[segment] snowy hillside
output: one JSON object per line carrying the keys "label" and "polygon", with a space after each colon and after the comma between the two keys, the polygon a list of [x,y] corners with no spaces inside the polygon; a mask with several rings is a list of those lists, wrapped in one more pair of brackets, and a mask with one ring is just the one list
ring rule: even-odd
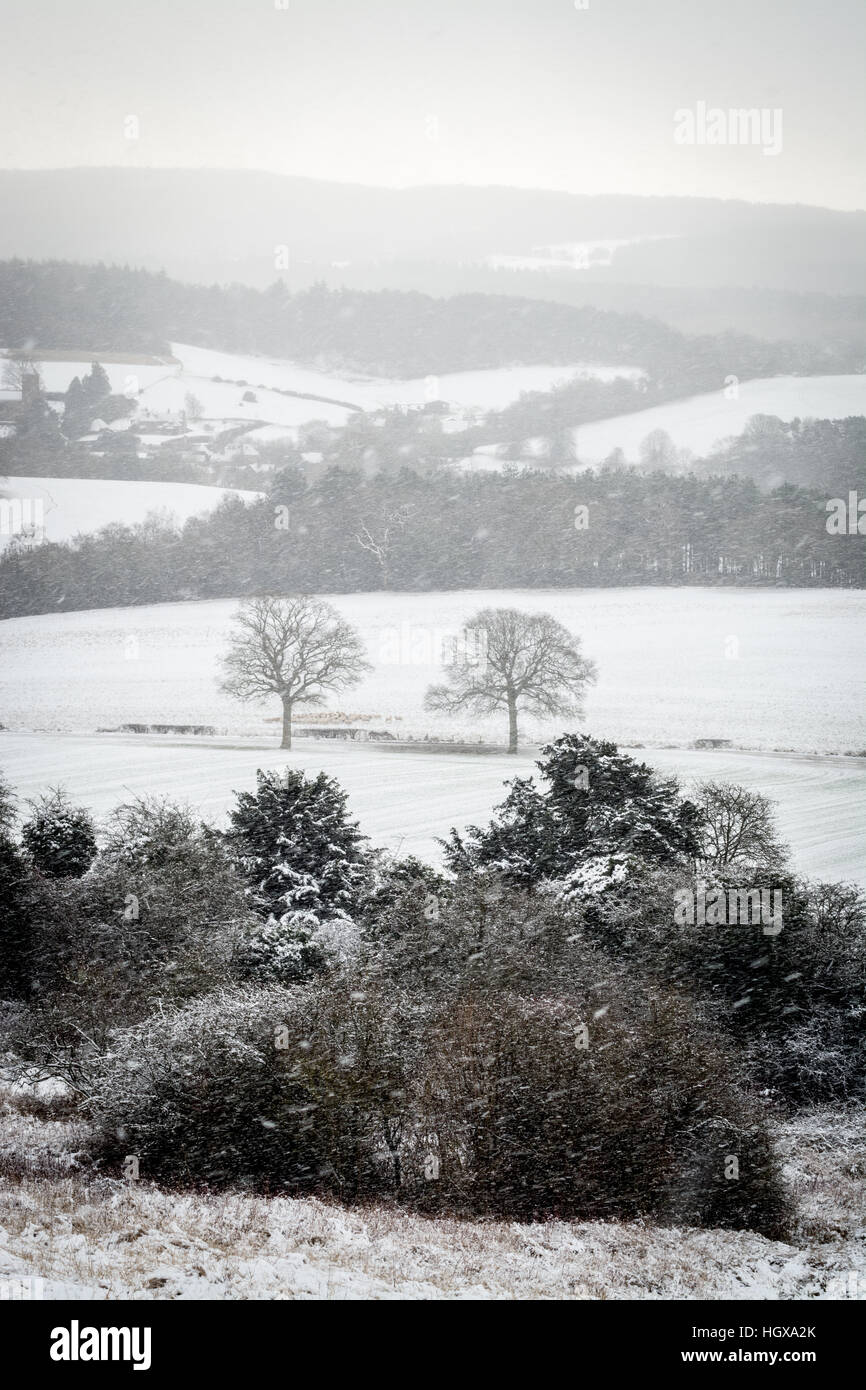
{"label": "snowy hillside", "polygon": [[[668,434],[675,445],[696,457],[706,456],[727,439],[740,435],[754,415],[774,416],[787,422],[797,419],[839,419],[866,415],[866,374],[810,377],[777,377],[745,381],[736,385],[736,396],[726,394],[724,389],[589,423],[571,430],[580,467],[602,463],[615,449],[621,449],[629,463],[640,462],[642,445],[651,432],[661,430]],[[507,444],[483,445],[461,461],[463,471],[481,472],[499,469],[513,461]],[[522,460],[531,459],[536,451],[533,440],[524,442]]]}
{"label": "snowy hillside", "polygon": [[[147,418],[181,414],[188,394],[197,397],[205,420],[259,421],[290,431],[314,418],[339,427],[357,410],[374,411],[393,405],[420,406],[433,400],[447,400],[455,409],[485,411],[504,408],[526,391],[543,391],[576,377],[610,380],[620,377],[635,379],[643,375],[640,368],[578,362],[565,366],[524,365],[405,380],[332,374],[291,361],[221,352],[173,342],[171,360],[138,364],[101,359],[114,391],[137,400],[136,428],[146,430]],[[85,360],[47,360],[40,365],[46,391],[65,391],[74,376],[84,376],[91,364]],[[252,390],[256,400],[243,399]]]}
{"label": "snowy hillside", "polygon": [[581,462],[596,463],[602,461],[614,448],[621,448],[630,461],[638,461],[642,441],[655,429],[666,430],[678,447],[688,449],[696,455],[705,455],[724,439],[741,433],[751,416],[758,414],[776,416],[784,421],[809,418],[838,419],[866,414],[866,375],[780,377],[740,382],[736,398],[729,398],[723,390],[673,402],[646,410],[585,425],[574,432],[577,454]]}
{"label": "snowy hillside", "polygon": [[[486,823],[494,806],[503,799],[506,779],[534,775],[536,750],[529,747],[517,755],[440,752],[430,748],[296,738],[292,751],[280,752],[274,723],[265,738],[93,734],[88,736],[0,732],[0,760],[5,774],[23,800],[37,796],[60,780],[74,800],[102,817],[131,796],[157,795],[188,802],[204,817],[223,822],[237,792],[253,787],[257,768],[298,768],[311,775],[323,770],[349,792],[351,811],[372,843],[402,855],[412,854],[434,864],[442,861],[438,838],[447,837],[451,828]],[[866,759],[757,753],[646,749],[633,754],[688,784],[706,777],[728,779],[760,790],[776,800],[780,827],[800,870],[824,881],[844,879],[866,884],[866,843],[860,810],[866,796]],[[374,725],[399,733],[399,725],[378,721]]]}
{"label": "snowy hillside", "polygon": [[[260,494],[248,491],[232,492],[228,489],[197,484],[42,477],[10,477],[0,484],[0,499],[21,500],[23,518],[38,517],[43,524],[42,537],[49,541],[66,541],[79,534],[90,534],[109,524],[133,525],[142,522],[150,512],[167,512],[182,523],[191,517],[213,510],[225,496],[235,495],[248,502]],[[0,534],[0,549],[9,542],[9,537]]]}

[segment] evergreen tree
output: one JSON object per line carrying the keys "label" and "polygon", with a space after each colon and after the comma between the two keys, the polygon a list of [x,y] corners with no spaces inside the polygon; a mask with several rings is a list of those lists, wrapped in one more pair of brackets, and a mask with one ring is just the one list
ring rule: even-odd
{"label": "evergreen tree", "polygon": [[93,818],[85,808],[73,806],[60,788],[31,803],[34,813],[24,825],[22,831],[22,841],[36,870],[49,877],[80,877],[87,871],[98,852]]}
{"label": "evergreen tree", "polygon": [[256,793],[241,792],[226,836],[236,862],[247,883],[251,905],[265,921],[264,929],[250,945],[250,963],[255,973],[264,973],[286,981],[323,966],[328,942],[353,936],[354,920],[370,882],[374,859],[361,845],[365,838],[347,815],[346,795],[335,781],[322,773],[309,780],[301,772],[287,769],[283,773],[258,771]]}
{"label": "evergreen tree", "polygon": [[109,378],[104,368],[100,363],[95,361],[91,365],[90,372],[83,377],[82,386],[85,399],[89,406],[98,407],[111,393],[111,386]]}
{"label": "evergreen tree", "polygon": [[76,375],[69,384],[64,397],[63,432],[68,439],[75,439],[88,430],[90,422],[90,405],[80,378]]}
{"label": "evergreen tree", "polygon": [[509,793],[486,830],[470,825],[464,838],[454,829],[445,847],[447,865],[452,871],[494,871],[519,884],[536,884],[545,879],[565,882],[573,892],[591,891],[622,879],[641,866],[693,859],[699,850],[700,812],[691,802],[681,799],[676,778],[662,778],[652,768],[619,751],[614,743],[570,733],[543,748],[538,767],[548,787],[540,791],[531,779],[515,779],[509,783]]}

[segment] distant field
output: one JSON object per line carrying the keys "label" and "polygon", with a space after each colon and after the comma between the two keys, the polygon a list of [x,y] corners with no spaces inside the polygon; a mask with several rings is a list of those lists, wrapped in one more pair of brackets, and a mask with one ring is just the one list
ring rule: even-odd
{"label": "distant field", "polygon": [[363,410],[374,410],[390,404],[421,405],[432,399],[442,399],[457,405],[488,410],[502,408],[518,398],[522,392],[548,390],[554,385],[578,376],[607,380],[622,377],[634,379],[644,375],[639,368],[578,362],[568,365],[523,365],[411,379],[374,378],[323,373],[283,360],[227,354],[180,344],[172,344],[172,350],[184,365],[184,370],[202,378],[218,375],[248,380],[268,388],[290,389],[354,402]]}
{"label": "distant field", "polygon": [[[453,592],[426,595],[383,593],[343,595],[329,598],[360,631],[375,668],[359,688],[330,703],[331,708],[392,719],[395,732],[503,740],[503,718],[463,719],[425,714],[422,705],[427,685],[442,678],[441,641],[483,605],[549,611],[583,639],[585,652],[598,663],[599,682],[588,691],[585,725],[595,733],[633,744],[688,746],[699,738],[727,738],[736,746],[830,753],[866,750],[866,713],[861,696],[866,680],[866,648],[860,639],[866,617],[866,591],[637,588]],[[85,733],[126,722],[208,723],[230,734],[273,737],[278,703],[252,708],[230,701],[217,690],[218,656],[225,648],[236,603],[227,600],[155,605],[10,619],[0,624],[0,722],[11,728]],[[525,719],[522,730],[527,738],[545,737],[561,725]]]}
{"label": "distant field", "polygon": [[577,455],[581,462],[594,463],[602,461],[615,448],[622,448],[629,460],[638,461],[640,444],[652,430],[664,429],[678,447],[690,449],[695,455],[704,455],[723,439],[740,434],[751,416],[758,414],[772,415],[786,421],[808,418],[838,419],[866,414],[866,374],[810,377],[778,377],[746,381],[739,385],[737,399],[728,399],[720,382],[718,391],[666,404],[646,410],[585,425],[574,431]]}
{"label": "distant field", "polygon": [[[365,729],[388,731],[398,740],[435,735],[503,747],[504,719],[459,719],[425,714],[422,702],[427,685],[442,678],[441,641],[484,604],[548,611],[583,638],[585,651],[598,663],[599,683],[589,691],[584,720],[522,721],[527,746],[572,726],[614,740],[687,780],[713,774],[748,783],[779,799],[781,824],[803,870],[832,877],[866,878],[866,758],[826,756],[866,750],[864,625],[866,596],[862,591],[682,589],[611,589],[343,595],[330,599],[360,631],[375,669],[357,689],[329,702],[329,708]],[[376,843],[437,858],[436,836],[490,814],[506,777],[529,772],[535,755],[528,746],[517,756],[345,743],[298,738],[291,754],[278,750],[279,703],[242,707],[217,690],[218,656],[226,647],[235,601],[169,604],[11,619],[0,624],[0,762],[22,797],[61,782],[101,814],[129,794],[155,793],[188,798],[207,815],[224,815],[234,790],[253,784],[256,767],[290,765],[336,774],[350,792],[352,808]],[[95,732],[128,723],[206,724],[220,731],[216,738],[133,736]],[[729,738],[732,751],[698,752],[689,748],[696,738]]]}
{"label": "distant field", "polygon": [[[373,412],[395,405],[419,407],[436,398],[449,402],[456,416],[443,422],[446,431],[463,427],[463,413],[502,410],[526,392],[542,392],[575,378],[638,378],[644,374],[638,367],[581,362],[565,365],[515,366],[403,380],[331,373],[281,359],[220,352],[173,342],[171,359],[108,353],[102,358],[114,392],[136,397],[135,428],[146,436],[148,417],[180,416],[191,393],[200,402],[203,422],[258,422],[261,438],[295,437],[300,426],[315,419],[340,427],[358,410]],[[795,418],[841,418],[866,414],[866,374],[809,377],[777,377],[741,382],[736,399],[729,399],[722,381],[716,391],[585,425],[573,432],[580,463],[598,463],[619,447],[632,462],[638,460],[641,443],[652,430],[665,429],[677,446],[702,456],[727,437],[740,434],[751,416],[764,413],[789,421]],[[46,353],[41,359],[46,390],[64,392],[73,376],[87,372],[89,360],[66,360],[60,354]],[[463,465],[481,468],[498,467],[495,446],[487,446]],[[252,390],[256,400],[243,399]]]}
{"label": "distant field", "polygon": [[[355,409],[373,411],[396,404],[420,406],[433,399],[444,399],[458,409],[497,410],[516,400],[522,392],[544,390],[576,376],[608,380],[618,377],[637,378],[643,374],[640,368],[578,362],[568,365],[515,366],[404,380],[328,373],[287,360],[227,353],[176,343],[171,345],[173,357],[165,359],[116,353],[98,354],[116,393],[135,395],[139,404],[136,426],[146,429],[147,411],[157,415],[184,410],[186,396],[193,393],[202,404],[204,419],[262,421],[290,432],[312,419],[342,426]],[[73,359],[67,354],[47,352],[39,356],[45,388],[53,392],[65,391],[73,377],[88,372],[92,358]],[[256,402],[243,401],[246,390],[256,391]]]}
{"label": "distant field", "polygon": [[[31,508],[34,502],[41,502],[45,539],[49,541],[65,541],[79,534],[90,534],[111,523],[130,525],[142,522],[152,511],[168,512],[182,523],[191,517],[213,510],[226,495],[236,495],[248,502],[260,494],[250,491],[239,491],[196,484],[40,477],[9,477],[0,486],[0,498],[27,499]],[[0,551],[10,539],[0,533]]]}

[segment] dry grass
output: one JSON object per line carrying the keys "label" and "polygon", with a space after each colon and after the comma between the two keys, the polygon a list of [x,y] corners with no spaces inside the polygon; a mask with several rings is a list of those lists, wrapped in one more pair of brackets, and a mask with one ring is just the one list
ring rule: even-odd
{"label": "dry grass", "polygon": [[69,1118],[38,1117],[29,1105],[7,1098],[0,1149],[0,1277],[31,1275],[45,1279],[45,1297],[268,1299],[410,1299],[793,1298],[829,1296],[851,1269],[859,1271],[859,1291],[866,1294],[861,1172],[866,1144],[862,1117],[824,1112],[783,1128],[780,1138],[791,1180],[804,1209],[800,1242],[795,1245],[769,1241],[752,1233],[663,1228],[637,1223],[471,1223],[415,1217],[383,1207],[347,1210],[317,1201],[229,1194],[168,1193],[150,1185],[94,1179],[72,1157],[84,1134]]}

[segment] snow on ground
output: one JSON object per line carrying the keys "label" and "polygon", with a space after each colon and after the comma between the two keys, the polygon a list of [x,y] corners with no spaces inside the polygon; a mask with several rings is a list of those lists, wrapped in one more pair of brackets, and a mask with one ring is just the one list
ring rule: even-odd
{"label": "snow on ground", "polygon": [[[281,426],[287,433],[294,433],[299,427],[312,420],[323,421],[332,426],[343,426],[353,413],[352,407],[298,397],[286,396],[272,390],[261,389],[254,379],[239,377],[249,381],[249,387],[239,386],[227,381],[219,382],[189,372],[185,369],[145,388],[138,398],[138,411],[133,418],[136,426],[146,430],[148,413],[156,417],[177,416],[186,409],[186,398],[191,393],[200,403],[202,419],[229,422],[263,422],[272,426]],[[255,401],[245,401],[244,397],[249,390],[255,395]]]}
{"label": "snow on ground", "polygon": [[[861,696],[866,680],[866,649],[859,639],[866,617],[866,592],[853,590],[646,587],[642,588],[456,591],[432,594],[376,593],[326,596],[361,633],[375,669],[358,688],[329,705],[375,716],[373,727],[390,716],[394,733],[503,740],[503,718],[476,719],[426,714],[422,707],[426,686],[442,679],[442,641],[481,607],[508,607],[549,613],[582,638],[584,650],[598,665],[598,683],[587,692],[585,728],[624,743],[686,747],[701,737],[728,738],[735,746],[829,753],[862,752],[866,747],[866,724]],[[279,707],[238,706],[217,690],[218,657],[226,647],[237,603],[223,600],[88,611],[10,619],[0,624],[0,722],[11,728],[84,732],[128,722],[206,723],[232,734],[266,735]],[[525,738],[545,737],[561,728],[561,720],[544,723],[527,718],[522,725]]]}
{"label": "snow on ground", "polygon": [[[866,881],[863,811],[866,758],[837,756],[866,749],[861,693],[866,669],[862,632],[866,595],[858,590],[657,589],[460,592],[433,595],[373,594],[340,596],[330,599],[363,635],[375,669],[359,688],[329,702],[329,709],[357,717],[355,727],[390,732],[397,740],[428,734],[474,741],[482,736],[498,751],[505,736],[503,719],[465,720],[425,714],[422,705],[427,684],[442,679],[441,640],[482,605],[549,611],[582,637],[600,672],[582,721],[523,722],[527,744],[575,726],[627,746],[647,745],[640,755],[688,780],[705,776],[731,777],[777,798],[782,832],[792,842],[798,867],[815,876]],[[279,752],[279,702],[249,707],[230,702],[217,688],[219,654],[226,648],[235,602],[214,601],[8,619],[0,627],[0,764],[23,798],[61,782],[100,816],[131,794],[157,793],[188,799],[210,818],[224,815],[236,790],[253,786],[256,767],[292,765],[335,775],[348,790],[353,811],[375,843],[435,860],[437,835],[488,817],[507,777],[531,771],[532,748],[513,759],[502,753],[448,752],[429,744],[334,743],[298,737],[292,753]],[[222,736],[197,738],[96,734],[126,723],[207,724]],[[732,751],[694,751],[687,746],[702,737],[729,738]]]}
{"label": "snow on ground", "polygon": [[[536,749],[526,748],[517,756],[437,751],[420,748],[297,739],[292,751],[281,751],[275,725],[268,740],[144,735],[60,735],[0,733],[0,767],[22,803],[62,782],[75,802],[89,806],[99,819],[106,817],[115,806],[136,796],[155,795],[188,802],[206,819],[222,822],[240,790],[254,790],[256,770],[292,767],[314,776],[321,770],[336,778],[348,793],[350,810],[374,845],[434,863],[442,862],[438,838],[446,838],[452,826],[484,823],[505,794],[505,779],[535,774]],[[743,783],[774,798],[782,837],[791,844],[795,866],[810,877],[866,883],[866,760],[753,753],[628,750],[666,773],[678,773],[685,785],[708,776]]]}
{"label": "snow on ground", "polygon": [[[771,1241],[750,1232],[660,1227],[637,1222],[541,1223],[466,1222],[423,1218],[375,1206],[352,1210],[316,1200],[225,1194],[168,1193],[146,1183],[130,1184],[92,1178],[75,1168],[71,1153],[84,1134],[75,1122],[44,1121],[17,1110],[7,1095],[0,1128],[0,1279],[32,1297],[86,1299],[457,1299],[839,1299],[866,1295],[861,1178],[864,1149],[862,1116],[824,1112],[783,1127],[777,1138],[787,1158],[786,1173],[803,1216],[789,1242]],[[815,1183],[821,1183],[820,1210],[813,1195]]]}
{"label": "snow on ground", "polygon": [[[130,525],[142,522],[150,511],[168,511],[181,523],[192,517],[213,510],[225,496],[234,495],[250,501],[259,496],[256,492],[182,483],[16,476],[7,478],[0,487],[0,499],[22,499],[22,519],[40,518],[44,526],[43,535],[47,541],[65,541],[79,534],[90,534],[111,523]],[[10,539],[0,533],[0,548]]]}
{"label": "snow on ground", "polygon": [[[137,398],[136,428],[146,430],[148,417],[180,416],[189,393],[199,398],[204,421],[260,423],[283,436],[294,437],[300,426],[314,419],[341,427],[356,409],[373,412],[392,405],[419,406],[438,398],[458,409],[481,412],[503,409],[527,391],[545,391],[576,377],[610,380],[619,377],[635,379],[645,375],[641,367],[580,362],[564,365],[522,365],[410,379],[395,379],[330,373],[283,359],[227,353],[174,342],[171,347],[175,360],[159,364],[104,363],[114,391]],[[741,383],[733,400],[721,382],[718,391],[585,425],[574,431],[578,455],[582,463],[597,463],[619,446],[635,462],[642,442],[653,429],[667,430],[676,445],[704,455],[721,440],[740,433],[752,414],[770,414],[787,421],[796,417],[835,418],[866,414],[866,375],[765,378]],[[65,390],[74,375],[82,375],[90,365],[83,361],[50,361],[42,364],[46,390]],[[467,460],[464,466],[486,468],[498,466],[491,448]],[[243,401],[246,390],[255,391],[256,401]],[[300,395],[281,395],[286,389]]]}
{"label": "snow on ground", "polygon": [[705,455],[723,439],[740,434],[751,416],[761,414],[776,416],[785,421],[801,418],[841,418],[866,415],[866,374],[805,377],[777,377],[740,382],[736,399],[729,399],[721,381],[718,391],[668,403],[642,411],[587,424],[574,431],[577,455],[582,463],[599,463],[616,448],[621,448],[629,460],[638,462],[640,446],[650,431],[664,429],[678,447],[690,449],[695,455]]}
{"label": "snow on ground", "polygon": [[222,376],[233,379],[243,379],[266,387],[286,389],[348,401],[369,412],[393,404],[421,406],[435,398],[482,410],[501,409],[517,399],[522,392],[548,390],[554,385],[578,376],[609,381],[621,376],[634,379],[645,375],[639,367],[578,362],[567,365],[519,365],[410,379],[374,378],[360,375],[324,373],[286,360],[228,354],[181,344],[172,344],[172,351],[183,363],[185,372],[200,377]]}
{"label": "snow on ground", "polygon": [[[341,426],[352,415],[351,407],[371,412],[393,404],[421,406],[437,398],[480,411],[504,408],[526,391],[545,391],[576,376],[606,380],[622,377],[634,379],[645,375],[640,367],[578,362],[566,365],[522,365],[409,379],[378,378],[360,375],[327,373],[289,360],[228,353],[176,343],[170,345],[176,361],[155,365],[104,362],[114,392],[136,397],[140,403],[137,424],[146,424],[146,411],[159,415],[182,412],[188,392],[200,399],[204,418],[226,420],[251,419],[292,430],[313,419]],[[51,361],[41,364],[45,389],[65,392],[73,376],[86,374],[91,363],[85,361]],[[307,397],[324,397],[343,405],[283,396],[285,389]],[[258,398],[254,403],[241,400],[247,389],[254,390]],[[246,382],[245,388],[233,383]]]}
{"label": "snow on ground", "polygon": [[[93,361],[98,360],[103,366],[110,381],[112,392],[119,395],[135,393],[140,388],[147,388],[178,371],[178,364],[168,359],[160,361],[152,358],[149,362],[112,361],[110,353],[107,358],[95,353],[93,356],[75,359],[51,360],[38,359],[37,365],[44,390],[48,392],[65,392],[74,376],[81,378],[89,373]],[[13,398],[14,393],[8,390],[4,393],[8,399]]]}

